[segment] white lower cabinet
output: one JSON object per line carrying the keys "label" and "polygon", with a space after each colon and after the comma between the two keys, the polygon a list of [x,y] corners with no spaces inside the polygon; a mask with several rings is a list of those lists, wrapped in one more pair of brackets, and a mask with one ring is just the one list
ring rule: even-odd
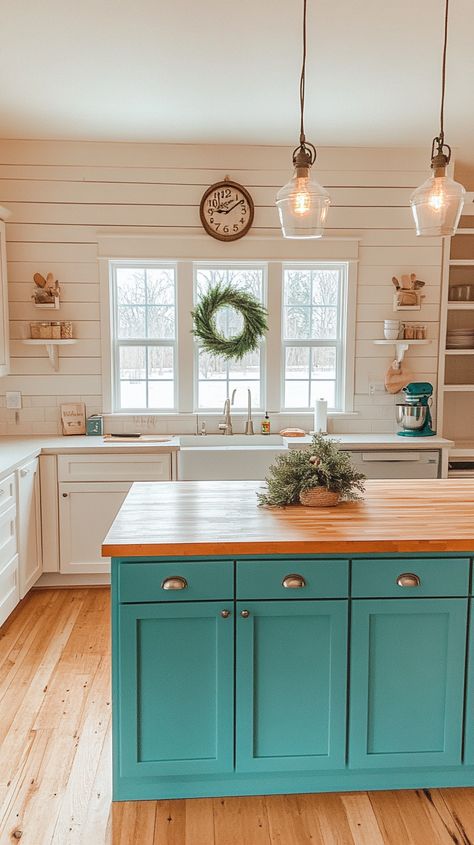
{"label": "white lower cabinet", "polygon": [[37,457],[18,469],[18,516],[17,520],[18,534],[19,568],[19,580],[20,598],[23,598],[40,577],[43,571],[42,560],[41,531],[40,491],[39,470],[39,461]]}
{"label": "white lower cabinet", "polygon": [[60,561],[60,573],[80,574],[108,573],[110,569],[110,559],[101,557],[101,545],[131,486],[131,482],[82,482],[63,482],[59,484]]}
{"label": "white lower cabinet", "polygon": [[0,563],[0,625],[2,625],[14,609],[20,600],[19,589],[18,562],[18,555],[16,555],[6,563]]}

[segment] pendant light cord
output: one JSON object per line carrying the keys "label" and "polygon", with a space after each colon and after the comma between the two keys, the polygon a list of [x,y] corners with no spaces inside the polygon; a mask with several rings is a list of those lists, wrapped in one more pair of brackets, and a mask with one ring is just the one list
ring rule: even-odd
{"label": "pendant light cord", "polygon": [[440,121],[440,132],[439,139],[441,147],[444,145],[444,112],[445,98],[446,76],[447,40],[448,42],[448,26],[449,4],[449,0],[445,0],[444,32],[444,39],[442,63],[441,90]]}
{"label": "pendant light cord", "polygon": [[307,38],[306,34],[307,24],[307,0],[303,0],[303,44],[302,65],[300,79],[300,145],[305,145],[304,120],[305,88],[306,57],[307,51]]}

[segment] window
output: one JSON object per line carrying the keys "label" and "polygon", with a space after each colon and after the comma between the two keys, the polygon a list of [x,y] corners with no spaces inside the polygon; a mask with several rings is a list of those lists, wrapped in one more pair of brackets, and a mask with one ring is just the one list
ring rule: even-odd
{"label": "window", "polygon": [[312,408],[317,398],[327,399],[329,409],[340,410],[343,406],[344,313],[343,303],[347,265],[288,266],[283,268],[283,405],[284,409],[303,410]]}
{"label": "window", "polygon": [[159,411],[172,410],[176,407],[175,370],[176,346],[176,306],[175,302],[176,274],[175,265],[137,265],[129,266],[113,264],[112,269],[112,288],[114,335],[114,410],[154,410]]}
{"label": "window", "polygon": [[[203,350],[196,343],[196,359],[195,363],[197,408],[201,410],[222,410],[226,398],[230,398],[234,389],[238,390],[234,402],[234,408],[247,408],[247,389],[251,390],[252,408],[263,409],[263,372],[264,352],[263,341],[259,349],[245,357],[240,361],[227,361],[213,356]],[[231,285],[236,288],[250,293],[263,303],[265,299],[265,268],[259,265],[229,267],[202,265],[195,265],[195,302],[211,286],[216,284]],[[239,333],[243,324],[242,316],[232,308],[221,308],[216,314],[216,324],[219,331],[227,338]]]}
{"label": "window", "polygon": [[[104,343],[104,373],[111,373],[110,381],[104,378],[105,404],[112,412],[137,413],[222,413],[225,400],[236,390],[233,410],[243,412],[247,407],[247,390],[251,391],[252,409],[286,413],[311,411],[317,398],[324,397],[331,411],[352,412],[355,328],[356,260],[324,262],[238,261],[223,263],[209,261],[133,260],[103,261],[101,266],[109,281],[110,306],[104,313],[112,318],[110,344]],[[239,362],[220,359],[205,352],[193,335],[191,312],[194,304],[209,287],[218,283],[249,292],[267,307],[269,330],[258,349]],[[242,316],[232,308],[221,308],[215,317],[218,330],[230,338],[242,329]]]}

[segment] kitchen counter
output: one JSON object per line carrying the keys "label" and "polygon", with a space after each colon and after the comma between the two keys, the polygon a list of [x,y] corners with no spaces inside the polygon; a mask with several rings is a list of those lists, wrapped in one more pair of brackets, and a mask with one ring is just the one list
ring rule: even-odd
{"label": "kitchen counter", "polygon": [[[16,469],[25,462],[41,454],[70,454],[76,452],[85,454],[116,453],[136,451],[143,454],[161,452],[178,452],[180,448],[180,436],[176,435],[167,441],[143,440],[128,440],[104,442],[103,437],[87,436],[24,436],[20,437],[6,436],[0,437],[0,478]],[[384,435],[331,435],[345,448],[356,450],[392,449],[417,451],[429,449],[440,449],[445,456],[454,443],[438,436],[423,438],[408,438],[390,434]],[[297,448],[311,443],[311,435],[300,438],[284,438],[284,444],[291,448]],[[223,438],[222,447],[233,447],[232,437]],[[202,447],[206,447],[206,438],[202,437]],[[257,448],[266,448],[264,444]]]}
{"label": "kitchen counter", "polygon": [[114,453],[129,452],[135,450],[143,454],[161,452],[175,452],[179,450],[179,439],[174,437],[167,442],[126,440],[120,441],[104,442],[101,436],[65,436],[8,437],[4,436],[0,437],[0,477],[18,468],[21,464],[41,454],[62,454],[81,453],[85,454]]}
{"label": "kitchen counter", "polygon": [[255,494],[264,487],[260,482],[215,482],[137,483],[133,485],[103,544],[102,553],[111,557],[281,554],[319,554],[373,552],[380,553],[470,551],[474,550],[474,481],[467,479],[400,481],[367,481],[365,498],[360,502],[344,503],[335,508],[319,509],[292,506],[281,509],[259,508]]}

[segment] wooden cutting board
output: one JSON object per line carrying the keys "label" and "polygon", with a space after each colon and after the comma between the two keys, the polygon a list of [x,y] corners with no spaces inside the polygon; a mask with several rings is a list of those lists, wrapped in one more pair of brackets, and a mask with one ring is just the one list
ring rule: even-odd
{"label": "wooden cutting board", "polygon": [[402,360],[400,365],[396,368],[394,368],[392,363],[385,374],[385,386],[387,391],[392,394],[398,393],[404,387],[413,380],[413,375]]}

